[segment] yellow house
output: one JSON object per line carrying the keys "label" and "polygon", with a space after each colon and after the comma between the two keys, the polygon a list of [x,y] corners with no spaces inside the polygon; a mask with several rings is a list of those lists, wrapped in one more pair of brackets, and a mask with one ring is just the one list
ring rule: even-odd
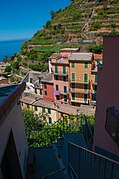
{"label": "yellow house", "polygon": [[93,54],[91,53],[72,53],[72,54],[69,60],[70,66],[70,81],[69,79],[70,85],[70,102],[73,106],[74,105],[80,106],[80,104],[90,104],[91,100],[91,85],[90,81],[91,77],[92,64],[94,60]]}

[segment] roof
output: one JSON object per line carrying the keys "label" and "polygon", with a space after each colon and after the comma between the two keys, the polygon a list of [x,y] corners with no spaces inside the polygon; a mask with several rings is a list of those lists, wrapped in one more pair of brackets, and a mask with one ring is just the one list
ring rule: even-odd
{"label": "roof", "polygon": [[41,100],[43,99],[39,100],[33,103],[33,105],[41,107],[54,109],[55,107],[54,108],[54,103],[46,100]]}
{"label": "roof", "polygon": [[94,58],[95,60],[99,59],[102,60],[102,54],[94,54]]}
{"label": "roof", "polygon": [[26,97],[22,97],[22,100],[21,101],[26,104],[33,104],[34,101],[35,103],[35,99],[33,98]]}
{"label": "roof", "polygon": [[69,114],[67,115],[71,114],[76,115],[82,113],[88,115],[93,115],[95,112],[95,107],[85,105],[81,105],[81,107],[73,106],[68,104],[64,104],[52,102],[45,100],[41,99],[39,100],[38,98],[38,100],[34,98],[29,99],[27,99],[31,97],[22,97],[21,102],[23,102],[27,104],[30,104],[34,106],[46,108],[50,108],[51,109],[59,112],[65,114]]}
{"label": "roof", "polygon": [[53,83],[53,81],[52,74],[49,74],[40,81],[42,82]]}
{"label": "roof", "polygon": [[60,53],[53,53],[49,58],[49,59],[53,59],[54,57],[54,59],[59,58],[61,57]]}
{"label": "roof", "polygon": [[9,111],[9,109],[14,102],[17,98],[18,97],[20,96],[25,88],[25,83],[21,83],[23,84],[13,85],[12,85],[1,87],[0,88],[0,118],[3,117],[4,113],[5,115],[8,109]]}
{"label": "roof", "polygon": [[65,114],[70,114],[77,115],[77,110],[81,109],[79,107],[73,106],[66,104],[58,104],[57,107],[58,105],[57,111],[58,111]]}
{"label": "roof", "polygon": [[72,53],[72,54],[69,60],[76,60],[83,61],[81,60],[86,61],[91,61],[92,59],[92,53]]}

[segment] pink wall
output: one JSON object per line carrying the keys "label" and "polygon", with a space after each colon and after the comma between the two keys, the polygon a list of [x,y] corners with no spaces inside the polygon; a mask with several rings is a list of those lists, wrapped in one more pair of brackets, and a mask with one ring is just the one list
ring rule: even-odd
{"label": "pink wall", "polygon": [[[44,82],[43,84],[43,99],[46,100],[50,101],[54,101],[54,96],[53,92],[54,90],[53,83],[45,83],[47,86],[47,88],[44,88]],[[47,95],[45,95],[44,91],[47,91]]]}
{"label": "pink wall", "polygon": [[110,136],[105,129],[106,117],[106,113],[107,107],[111,107],[113,106],[119,109],[119,36],[105,36],[104,39],[104,48],[103,53],[104,51],[103,58],[103,65],[102,69],[99,70],[98,84],[97,95],[97,102],[96,115],[96,119],[94,133],[94,147],[97,146],[110,152],[114,154],[119,155],[119,146],[113,140]]}

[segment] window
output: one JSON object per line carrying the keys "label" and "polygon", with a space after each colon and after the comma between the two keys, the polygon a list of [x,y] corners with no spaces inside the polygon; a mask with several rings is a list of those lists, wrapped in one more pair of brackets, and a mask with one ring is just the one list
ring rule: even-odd
{"label": "window", "polygon": [[30,83],[32,83],[33,79],[31,77],[30,79]]}
{"label": "window", "polygon": [[75,81],[75,74],[76,73],[72,72],[72,81]]}
{"label": "window", "polygon": [[75,68],[75,63],[73,61],[71,64],[72,69],[73,68]]}
{"label": "window", "polygon": [[42,89],[40,89],[40,95],[42,95]]}
{"label": "window", "polygon": [[64,86],[64,93],[67,93],[67,86]]}
{"label": "window", "polygon": [[58,85],[56,85],[56,91],[58,91]]}
{"label": "window", "polygon": [[88,89],[88,85],[86,84],[84,84],[84,91],[87,91]]}
{"label": "window", "polygon": [[88,96],[87,94],[84,94],[84,101],[87,102]]}
{"label": "window", "polygon": [[44,94],[47,95],[47,91],[44,91]]}
{"label": "window", "polygon": [[119,109],[118,109],[114,107],[109,107],[108,109],[107,107],[106,122],[105,127],[107,131],[114,141],[119,145],[119,118],[118,113],[119,115]]}
{"label": "window", "polygon": [[37,95],[37,89],[35,87],[35,92]]}
{"label": "window", "polygon": [[67,81],[67,77],[65,76],[63,76],[63,81]]}
{"label": "window", "polygon": [[95,74],[95,83],[97,83],[98,78],[98,74]]}
{"label": "window", "polygon": [[42,112],[44,113],[45,112],[45,108],[42,108]]}
{"label": "window", "polygon": [[44,83],[44,88],[47,89],[47,84]]}
{"label": "window", "polygon": [[66,66],[63,66],[63,74],[66,74]]}
{"label": "window", "polygon": [[50,116],[49,119],[49,124],[52,124],[52,120]]}
{"label": "window", "polygon": [[75,93],[72,93],[72,100],[75,100]]}
{"label": "window", "polygon": [[58,76],[56,74],[54,77],[55,80],[58,80]]}
{"label": "window", "polygon": [[72,83],[72,89],[75,89],[75,83]]}
{"label": "window", "polygon": [[58,66],[55,66],[55,73],[58,73]]}
{"label": "window", "polygon": [[48,108],[48,114],[51,114],[51,109]]}
{"label": "window", "polygon": [[64,95],[64,102],[67,102],[67,95]]}
{"label": "window", "polygon": [[27,107],[29,110],[30,107],[27,103]]}
{"label": "window", "polygon": [[58,101],[60,99],[59,95],[57,95],[56,98]]}
{"label": "window", "polygon": [[34,106],[34,110],[37,111],[37,106]]}
{"label": "window", "polygon": [[88,63],[86,61],[84,64],[84,68],[88,68]]}
{"label": "window", "polygon": [[88,74],[84,74],[84,82],[88,82]]}

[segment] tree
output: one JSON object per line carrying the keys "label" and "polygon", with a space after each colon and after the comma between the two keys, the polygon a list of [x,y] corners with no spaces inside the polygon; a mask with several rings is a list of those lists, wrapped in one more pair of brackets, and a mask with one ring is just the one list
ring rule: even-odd
{"label": "tree", "polygon": [[[34,113],[34,112],[27,109],[23,109],[24,122],[25,126],[26,134],[29,145],[32,144],[34,139],[33,136],[35,132],[41,130],[44,126],[46,124],[46,120],[47,119],[43,117],[44,115],[43,114],[39,114],[39,115]],[[45,116],[46,117],[46,114]]]}
{"label": "tree", "polygon": [[11,66],[6,66],[5,71],[6,73],[10,73],[11,71]]}

